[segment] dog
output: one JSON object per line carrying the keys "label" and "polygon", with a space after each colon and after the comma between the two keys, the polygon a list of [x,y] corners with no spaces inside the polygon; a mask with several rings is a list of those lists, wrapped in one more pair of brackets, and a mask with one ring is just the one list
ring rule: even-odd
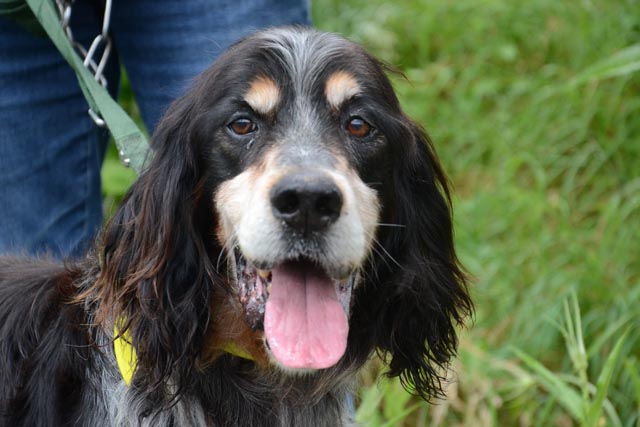
{"label": "dog", "polygon": [[153,135],[149,163],[106,226],[95,249],[83,260],[60,262],[4,256],[0,261],[0,426],[104,426],[329,427],[354,426],[352,400],[358,371],[376,352],[387,362],[387,376],[399,377],[407,390],[427,400],[443,395],[444,370],[457,350],[456,327],[463,325],[473,309],[466,275],[454,251],[451,210],[447,180],[426,133],[403,113],[383,65],[360,46],[336,35],[303,27],[267,28],[236,43],[193,83],[192,88],[170,106]]}

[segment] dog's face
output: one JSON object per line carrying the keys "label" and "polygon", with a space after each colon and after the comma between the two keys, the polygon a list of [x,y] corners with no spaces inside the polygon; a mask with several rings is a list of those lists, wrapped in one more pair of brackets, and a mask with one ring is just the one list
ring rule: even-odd
{"label": "dog's face", "polygon": [[[439,377],[432,365],[444,365],[455,350],[453,323],[460,322],[470,308],[464,280],[454,253],[446,181],[425,133],[404,115],[382,66],[359,46],[338,36],[298,27],[262,31],[232,46],[166,114],[153,138],[154,158],[105,233],[105,280],[125,283],[105,293],[104,300],[114,300],[132,319],[134,338],[138,327],[141,342],[169,330],[188,330],[187,338],[178,338],[195,353],[207,346],[204,338],[219,304],[227,304],[248,331],[261,337],[271,364],[290,370],[318,370],[335,366],[343,359],[358,364],[376,349],[392,354],[391,375],[401,375],[425,396],[438,388]],[[199,303],[200,299],[212,299],[221,279],[225,284],[227,299]],[[166,325],[156,323],[168,310],[181,316],[166,315]],[[165,344],[160,344],[165,352],[178,352]],[[147,321],[136,307],[150,313]]]}
{"label": "dog's face", "polygon": [[376,81],[376,64],[356,46],[333,35],[301,32],[273,31],[250,38],[237,46],[219,64],[224,70],[226,58],[251,64],[220,83],[227,88],[215,128],[210,130],[214,142],[211,146],[215,158],[226,158],[225,169],[231,173],[215,190],[214,204],[218,217],[217,237],[229,254],[236,290],[251,328],[264,329],[266,346],[276,362],[289,369],[319,369],[333,366],[343,355],[346,348],[352,287],[358,283],[358,273],[371,253],[381,209],[380,183],[389,180],[383,159],[390,143],[384,132],[382,118],[400,114],[389,97],[390,89],[386,81]]}

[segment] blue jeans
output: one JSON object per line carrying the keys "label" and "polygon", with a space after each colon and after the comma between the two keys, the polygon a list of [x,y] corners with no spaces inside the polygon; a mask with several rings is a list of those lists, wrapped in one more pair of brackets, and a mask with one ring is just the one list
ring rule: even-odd
{"label": "blue jeans", "polygon": [[[47,253],[57,257],[79,257],[91,246],[102,221],[102,204],[100,172],[108,134],[95,126],[87,114],[87,106],[73,72],[48,39],[32,35],[10,20],[0,17],[0,253],[16,252],[34,254]],[[308,24],[310,19],[308,0],[114,0],[111,21],[111,32],[115,47],[105,73],[112,96],[117,94],[121,64],[125,68],[146,126],[152,130],[170,102],[185,91],[193,77],[202,71],[233,41],[261,27],[293,23]],[[100,32],[103,9],[100,0],[77,0],[74,4],[71,23],[75,38],[88,48],[93,37]]]}

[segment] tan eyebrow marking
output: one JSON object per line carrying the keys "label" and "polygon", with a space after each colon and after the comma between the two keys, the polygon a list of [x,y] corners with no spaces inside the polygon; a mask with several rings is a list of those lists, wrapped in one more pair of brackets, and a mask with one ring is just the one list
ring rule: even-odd
{"label": "tan eyebrow marking", "polygon": [[337,71],[328,78],[325,87],[325,95],[331,107],[337,109],[346,101],[356,95],[360,92],[360,86],[354,76],[345,71]]}
{"label": "tan eyebrow marking", "polygon": [[280,90],[275,81],[268,77],[264,76],[259,76],[251,82],[249,89],[244,97],[245,100],[253,110],[261,114],[270,114],[276,107],[280,99]]}

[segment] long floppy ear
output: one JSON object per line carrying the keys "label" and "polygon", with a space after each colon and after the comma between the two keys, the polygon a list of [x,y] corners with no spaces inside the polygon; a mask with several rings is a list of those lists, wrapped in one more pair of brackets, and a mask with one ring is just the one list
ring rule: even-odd
{"label": "long floppy ear", "polygon": [[122,322],[131,335],[138,357],[136,378],[143,378],[151,384],[158,385],[171,374],[173,380],[186,378],[200,349],[209,317],[209,307],[214,271],[210,258],[210,242],[205,240],[213,220],[208,204],[210,198],[203,194],[204,187],[203,166],[199,162],[197,141],[192,138],[195,106],[186,96],[171,106],[152,138],[153,157],[148,168],[133,185],[119,209],[106,227],[101,250],[101,270],[97,284],[98,320],[107,323],[115,321]]}
{"label": "long floppy ear", "polygon": [[362,287],[363,298],[358,300],[360,320],[365,319],[374,334],[372,345],[385,355],[390,355],[388,376],[399,376],[406,389],[427,399],[442,395],[442,384],[444,369],[457,350],[457,337],[455,329],[472,310],[472,303],[468,294],[466,278],[454,251],[451,209],[447,181],[428,138],[423,130],[406,118],[395,129],[390,139],[403,142],[394,146],[392,195],[393,203],[386,207],[383,220],[399,226],[390,228],[381,227],[376,238],[383,248],[374,249],[374,257],[371,263],[375,272]]}

